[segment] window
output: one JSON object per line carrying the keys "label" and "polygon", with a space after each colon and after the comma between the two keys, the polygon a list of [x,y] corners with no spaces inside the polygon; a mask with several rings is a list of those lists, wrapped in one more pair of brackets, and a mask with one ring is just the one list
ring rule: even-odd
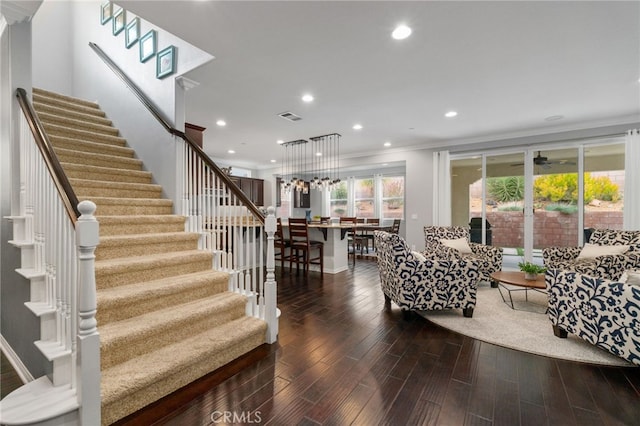
{"label": "window", "polygon": [[375,210],[374,183],[374,178],[367,178],[365,179],[355,179],[355,216],[360,217],[369,218],[378,217]]}
{"label": "window", "polygon": [[348,210],[348,200],[347,181],[341,181],[336,188],[331,191],[330,196],[330,216],[334,217],[338,217],[347,216]]}
{"label": "window", "polygon": [[404,218],[404,186],[405,180],[404,176],[391,176],[382,178],[382,218],[389,218],[400,219]]}

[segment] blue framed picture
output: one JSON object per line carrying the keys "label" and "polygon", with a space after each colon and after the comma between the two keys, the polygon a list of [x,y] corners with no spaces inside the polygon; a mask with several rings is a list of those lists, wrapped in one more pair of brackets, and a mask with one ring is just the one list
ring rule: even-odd
{"label": "blue framed picture", "polygon": [[112,17],[113,7],[111,2],[107,1],[101,5],[101,24],[103,25],[107,23]]}
{"label": "blue framed picture", "polygon": [[121,8],[113,14],[112,23],[112,27],[113,35],[116,35],[123,31],[125,27],[126,17],[125,9]]}
{"label": "blue framed picture", "polygon": [[127,48],[131,48],[139,38],[140,26],[139,18],[137,17],[130,22],[126,25],[125,34],[125,44]]}
{"label": "blue framed picture", "polygon": [[139,39],[139,43],[140,61],[145,62],[156,54],[156,34],[155,30],[151,30]]}
{"label": "blue framed picture", "polygon": [[157,54],[156,59],[156,77],[160,79],[172,74],[175,72],[176,64],[176,48],[172,45],[162,50]]}

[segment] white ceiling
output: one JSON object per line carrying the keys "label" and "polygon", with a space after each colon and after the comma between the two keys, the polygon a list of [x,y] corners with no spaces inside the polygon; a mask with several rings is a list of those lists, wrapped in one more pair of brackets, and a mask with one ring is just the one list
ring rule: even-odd
{"label": "white ceiling", "polygon": [[[200,85],[187,92],[187,121],[207,128],[204,149],[211,157],[241,166],[260,168],[273,166],[271,158],[280,162],[283,149],[275,143],[279,139],[288,141],[336,132],[342,134],[341,155],[384,150],[382,143],[389,140],[394,148],[439,146],[640,121],[640,2],[506,2],[292,1],[288,2],[150,1],[116,1],[126,9],[215,56],[215,60],[185,75]],[[412,36],[402,42],[391,39],[390,32],[401,21],[414,28]],[[304,118],[297,122],[289,122],[276,115],[288,110]],[[299,99],[306,91],[315,95],[315,102],[306,104]],[[451,120],[443,116],[450,109],[460,114]],[[228,123],[223,129],[214,123],[221,117]],[[562,120],[548,122],[545,117],[563,115]],[[363,129],[355,132],[351,125],[361,122]]]}

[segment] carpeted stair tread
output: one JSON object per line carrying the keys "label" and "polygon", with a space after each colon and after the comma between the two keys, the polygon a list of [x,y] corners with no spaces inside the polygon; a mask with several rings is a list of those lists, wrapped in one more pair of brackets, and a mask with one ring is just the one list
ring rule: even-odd
{"label": "carpeted stair tread", "polygon": [[173,201],[162,197],[162,187],[153,183],[152,173],[143,170],[143,164],[96,103],[33,88],[34,106],[79,200],[91,200],[97,205],[96,216],[99,223],[100,243],[96,251],[95,267],[97,311],[101,348],[101,364],[102,424],[110,424],[217,369],[263,344],[267,327],[265,321],[246,315],[248,297],[229,291],[230,274],[213,270],[214,253],[198,249],[201,234],[185,232],[186,217],[173,214]]}
{"label": "carpeted stair tread", "polygon": [[131,148],[123,146],[93,142],[67,137],[50,135],[49,138],[55,148],[59,148],[90,153],[95,153],[122,157],[133,158],[136,152]]}
{"label": "carpeted stair tread", "polygon": [[170,214],[152,215],[102,215],[98,214],[96,217],[100,225],[100,237],[111,235],[116,235],[128,233],[137,233],[135,234],[148,233],[177,232],[184,230],[186,218],[183,216]]}
{"label": "carpeted stair tread", "polygon": [[266,325],[264,321],[251,317],[244,317],[239,319],[172,344],[102,371],[101,391],[102,403],[102,424],[109,424],[167,395],[193,381],[215,370],[264,343]]}
{"label": "carpeted stair tread", "polygon": [[224,324],[242,317],[245,313],[246,298],[236,293],[227,291],[217,294],[150,312],[139,316],[116,322],[108,323],[100,328],[101,360],[101,368],[107,368],[125,362],[129,359],[140,356],[157,348],[168,345],[187,337]]}
{"label": "carpeted stair tread", "polygon": [[81,111],[64,107],[64,105],[60,106],[55,103],[50,103],[35,101],[34,100],[33,105],[38,114],[43,113],[60,116],[65,116],[69,118],[102,125],[105,126],[114,126],[111,120],[107,118],[105,114],[97,115],[95,113],[87,112],[83,109]]}
{"label": "carpeted stair tread", "polygon": [[119,136],[107,134],[97,133],[91,131],[63,126],[51,123],[43,122],[43,126],[48,135],[67,137],[89,141],[120,146],[126,146],[126,139]]}
{"label": "carpeted stair tread", "polygon": [[135,158],[129,158],[117,156],[93,153],[79,152],[62,148],[53,147],[58,158],[61,163],[69,163],[80,164],[103,167],[107,167],[111,166],[119,169],[132,170],[138,171],[142,170],[142,161]]}
{"label": "carpeted stair tread", "polygon": [[99,105],[94,102],[54,92],[39,88],[34,87],[32,91],[34,98],[37,97],[40,99],[46,99],[50,102],[56,102],[67,103],[75,105],[79,105],[91,109],[95,109],[100,110]]}
{"label": "carpeted stair tread", "polygon": [[152,199],[161,197],[162,186],[155,184],[148,184],[121,182],[109,182],[92,180],[78,179],[70,179],[71,184],[78,197],[89,197],[96,196],[103,197],[126,198],[145,198]]}
{"label": "carpeted stair tread", "polygon": [[93,166],[84,164],[66,163],[60,163],[69,178],[73,178],[95,180],[118,182],[143,183],[152,183],[152,175],[150,171],[121,169],[107,167]]}
{"label": "carpeted stair tread", "polygon": [[111,125],[105,125],[59,115],[55,115],[45,112],[38,112],[38,116],[43,124],[55,125],[76,130],[81,130],[91,132],[95,134],[115,136],[119,136],[119,130]]}
{"label": "carpeted stair tread", "polygon": [[96,287],[100,289],[141,282],[156,280],[160,278],[185,274],[211,269],[212,265],[212,253],[200,250],[189,250],[187,251],[155,254],[125,258],[108,259],[95,262]]}
{"label": "carpeted stair tread", "polygon": [[95,252],[96,260],[103,260],[125,256],[137,256],[175,251],[184,251],[198,248],[199,233],[175,232],[167,232],[165,233],[127,234],[122,235],[100,236],[100,242]]}
{"label": "carpeted stair tread", "polygon": [[118,321],[147,313],[167,306],[171,303],[183,303],[222,292],[228,289],[229,277],[228,273],[212,270],[198,272],[174,277],[169,277],[151,281],[104,289],[97,292],[97,304],[98,308],[96,317],[99,327],[114,321]]}
{"label": "carpeted stair tread", "polygon": [[173,204],[171,200],[167,199],[131,198],[124,198],[102,197],[95,196],[87,197],[78,195],[79,201],[89,200],[95,203],[97,207],[96,214],[113,216],[116,215],[159,215],[166,214],[168,215],[173,213]]}

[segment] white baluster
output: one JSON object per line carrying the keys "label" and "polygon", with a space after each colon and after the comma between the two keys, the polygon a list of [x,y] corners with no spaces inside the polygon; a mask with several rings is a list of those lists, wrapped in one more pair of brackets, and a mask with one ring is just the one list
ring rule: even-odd
{"label": "white baluster", "polygon": [[267,216],[265,219],[265,229],[267,236],[267,264],[266,269],[267,271],[265,285],[265,319],[267,323],[266,343],[270,344],[277,341],[278,329],[277,302],[277,288],[275,278],[274,237],[277,227],[277,222],[275,216],[275,207],[269,206],[267,210]]}
{"label": "white baluster", "polygon": [[76,224],[76,243],[79,253],[78,258],[79,314],[78,337],[78,356],[77,375],[81,381],[77,384],[80,409],[80,423],[86,425],[99,423],[101,402],[100,397],[100,343],[95,316],[97,308],[96,299],[95,264],[95,249],[99,242],[99,226],[94,216],[96,205],[89,201],[83,201],[78,206],[81,215]]}

